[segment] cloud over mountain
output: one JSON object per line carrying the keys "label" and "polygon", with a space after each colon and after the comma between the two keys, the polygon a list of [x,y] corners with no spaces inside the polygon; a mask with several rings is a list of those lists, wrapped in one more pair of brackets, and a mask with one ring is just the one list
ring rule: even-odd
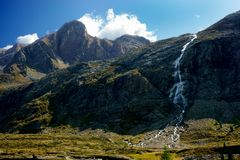
{"label": "cloud over mountain", "polygon": [[34,42],[40,38],[38,37],[37,33],[32,33],[34,34],[30,34],[22,36],[17,37],[16,43],[17,42],[19,44],[28,45]]}
{"label": "cloud over mountain", "polygon": [[6,50],[7,50],[13,47],[13,45],[8,45],[4,47],[2,48]]}
{"label": "cloud over mountain", "polygon": [[84,15],[79,19],[78,20],[85,24],[86,27],[89,34],[100,38],[105,38],[113,40],[125,34],[141,36],[146,38],[150,40],[151,41],[156,41],[157,37],[153,32],[148,30],[146,24],[139,21],[138,17],[136,15],[132,15],[125,13],[119,14],[115,14],[113,9],[108,9],[107,14],[105,18],[103,18],[99,16],[92,16],[94,15],[88,13]]}

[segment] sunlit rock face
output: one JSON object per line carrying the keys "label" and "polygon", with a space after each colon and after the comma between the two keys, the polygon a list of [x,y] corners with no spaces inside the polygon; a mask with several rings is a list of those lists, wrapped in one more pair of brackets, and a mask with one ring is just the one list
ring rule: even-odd
{"label": "sunlit rock face", "polygon": [[1,49],[0,52],[0,65],[2,68],[8,64],[9,63],[10,63],[13,57],[20,49],[24,47],[24,45],[17,44],[12,47],[8,49]]}
{"label": "sunlit rock face", "polygon": [[150,42],[144,38],[135,36],[130,36],[126,35],[115,40],[116,41],[112,41],[105,39],[100,39],[96,37],[93,37],[88,34],[84,24],[78,21],[72,21],[65,24],[56,32],[40,39],[29,45],[24,48],[15,54],[15,55],[11,60],[6,66],[4,70],[7,73],[13,73],[17,72],[25,76],[31,76],[35,71],[35,74],[46,74],[59,69],[68,67],[70,65],[80,62],[84,62],[94,60],[103,60],[112,58],[117,57],[130,52],[131,50],[140,48],[149,44]]}

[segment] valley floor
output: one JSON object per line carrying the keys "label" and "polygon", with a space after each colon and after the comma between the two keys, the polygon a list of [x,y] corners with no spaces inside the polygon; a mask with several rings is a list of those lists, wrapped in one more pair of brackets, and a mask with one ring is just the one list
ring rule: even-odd
{"label": "valley floor", "polygon": [[80,132],[67,126],[46,130],[40,134],[0,134],[0,159],[91,159],[95,158],[104,159],[123,159],[156,160],[160,160],[162,155],[166,154],[172,158],[177,160],[180,159],[190,160],[201,159],[220,159],[223,155],[227,160],[229,156],[240,160],[240,127],[236,124],[221,124],[214,120],[210,119],[205,119],[203,120],[199,120],[189,121],[185,123],[184,130],[181,136],[181,144],[179,148],[171,149],[164,149],[161,147],[152,148],[140,147],[134,147],[127,144],[128,141],[134,142],[138,142],[144,139],[150,133],[145,133],[137,136],[127,135],[121,135],[100,130],[88,130]]}

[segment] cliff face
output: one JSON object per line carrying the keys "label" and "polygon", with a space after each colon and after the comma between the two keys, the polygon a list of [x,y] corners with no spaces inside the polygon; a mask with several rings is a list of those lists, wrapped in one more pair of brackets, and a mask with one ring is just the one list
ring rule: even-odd
{"label": "cliff face", "polygon": [[194,88],[193,106],[189,109],[188,118],[203,118],[201,117],[213,118],[224,122],[237,119],[240,112],[240,91],[239,93],[240,85],[240,46],[238,45],[240,42],[240,27],[239,23],[240,17],[240,12],[237,12],[226,17],[222,20],[205,30],[199,33],[199,39],[196,44],[189,48],[183,62],[183,67],[187,77],[190,78]]}

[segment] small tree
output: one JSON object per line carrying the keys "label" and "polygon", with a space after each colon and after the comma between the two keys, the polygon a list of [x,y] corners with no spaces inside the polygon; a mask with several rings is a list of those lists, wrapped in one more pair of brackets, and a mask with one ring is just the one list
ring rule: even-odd
{"label": "small tree", "polygon": [[228,160],[233,160],[233,156],[231,152],[229,152],[228,155]]}
{"label": "small tree", "polygon": [[164,146],[164,151],[162,155],[161,156],[161,160],[173,160],[173,158],[171,154],[167,148],[165,147]]}
{"label": "small tree", "polygon": [[221,160],[224,160],[224,156],[225,155],[221,154]]}
{"label": "small tree", "polygon": [[220,121],[219,126],[220,124],[220,128],[222,128],[222,123]]}

